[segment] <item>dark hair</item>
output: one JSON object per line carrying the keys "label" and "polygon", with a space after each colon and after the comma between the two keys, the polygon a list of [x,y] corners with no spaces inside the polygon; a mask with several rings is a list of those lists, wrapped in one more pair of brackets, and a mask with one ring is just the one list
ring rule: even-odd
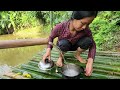
{"label": "dark hair", "polygon": [[71,19],[75,19],[79,20],[84,18],[87,17],[95,16],[96,18],[98,11],[73,11],[72,14]]}

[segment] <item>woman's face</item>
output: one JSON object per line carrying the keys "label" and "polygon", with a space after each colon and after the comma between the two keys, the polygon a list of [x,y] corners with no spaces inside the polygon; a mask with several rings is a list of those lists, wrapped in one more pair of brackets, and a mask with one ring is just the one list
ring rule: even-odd
{"label": "woman's face", "polygon": [[86,29],[89,25],[89,24],[93,22],[91,21],[93,21],[95,17],[93,15],[92,17],[88,17],[78,20],[74,19],[73,22],[73,26],[76,31],[80,31]]}

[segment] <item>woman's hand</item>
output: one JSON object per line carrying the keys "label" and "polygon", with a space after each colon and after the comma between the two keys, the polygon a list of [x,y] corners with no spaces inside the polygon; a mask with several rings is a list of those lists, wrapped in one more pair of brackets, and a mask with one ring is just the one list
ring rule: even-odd
{"label": "woman's hand", "polygon": [[51,58],[51,48],[47,48],[46,52],[43,56],[42,60],[45,62],[45,60],[47,57],[49,61]]}
{"label": "woman's hand", "polygon": [[86,63],[85,75],[87,76],[91,76],[93,69],[93,59],[91,58],[89,58],[87,64]]}

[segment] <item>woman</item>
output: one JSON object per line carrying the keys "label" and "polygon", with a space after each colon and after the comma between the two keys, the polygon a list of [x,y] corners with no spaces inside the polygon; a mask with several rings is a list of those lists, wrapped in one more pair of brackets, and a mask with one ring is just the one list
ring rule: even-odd
{"label": "woman", "polygon": [[[47,57],[50,61],[51,51],[53,47],[52,44],[55,38],[58,37],[57,45],[62,51],[64,55],[64,52],[69,51],[76,51],[76,52],[75,56],[77,60],[78,60],[82,63],[86,63],[85,74],[86,76],[90,76],[92,73],[93,66],[93,62],[95,58],[96,50],[96,45],[93,39],[91,31],[89,28],[89,24],[92,23],[92,22],[97,15],[97,11],[73,11],[72,15],[70,20],[66,21],[63,22],[56,25],[52,31],[50,36],[49,37],[49,42],[48,47],[45,54],[44,53],[43,59],[44,61]],[[62,67],[64,63],[63,59],[64,58],[60,55],[56,63],[57,66]],[[80,54],[86,50],[89,49],[87,61],[83,59],[80,55]]]}

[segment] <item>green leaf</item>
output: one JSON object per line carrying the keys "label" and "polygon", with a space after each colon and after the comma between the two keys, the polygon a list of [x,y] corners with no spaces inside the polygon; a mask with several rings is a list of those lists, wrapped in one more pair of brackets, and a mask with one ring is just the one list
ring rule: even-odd
{"label": "green leaf", "polygon": [[10,28],[12,24],[10,22],[8,25],[8,28]]}
{"label": "green leaf", "polygon": [[5,28],[5,24],[0,25],[3,27],[1,28]]}

